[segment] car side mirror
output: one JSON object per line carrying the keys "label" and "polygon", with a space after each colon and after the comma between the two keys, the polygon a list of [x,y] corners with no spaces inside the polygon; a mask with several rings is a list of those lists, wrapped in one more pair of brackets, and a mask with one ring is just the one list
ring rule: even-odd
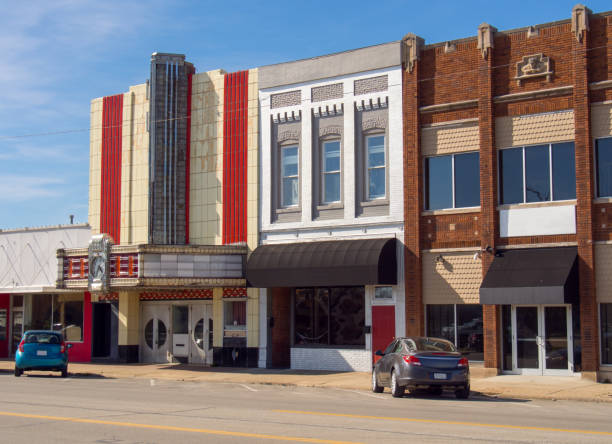
{"label": "car side mirror", "polygon": [[375,353],[376,356],[384,356],[384,353],[382,351],[378,350]]}
{"label": "car side mirror", "polygon": [[66,349],[68,349],[68,350],[72,348],[73,346],[73,344],[69,343],[66,345]]}

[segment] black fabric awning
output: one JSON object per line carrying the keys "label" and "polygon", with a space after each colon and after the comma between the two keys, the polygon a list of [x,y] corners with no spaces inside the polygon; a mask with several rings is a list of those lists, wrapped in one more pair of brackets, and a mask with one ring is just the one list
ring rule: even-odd
{"label": "black fabric awning", "polygon": [[343,286],[380,284],[395,285],[397,281],[396,238],[384,238],[382,239],[367,239],[263,245],[256,248],[249,258],[247,264],[247,281],[250,286],[259,288],[311,286]]}
{"label": "black fabric awning", "polygon": [[480,304],[562,304],[576,302],[578,298],[577,247],[561,247],[559,248],[536,248],[499,251],[493,261],[480,287]]}

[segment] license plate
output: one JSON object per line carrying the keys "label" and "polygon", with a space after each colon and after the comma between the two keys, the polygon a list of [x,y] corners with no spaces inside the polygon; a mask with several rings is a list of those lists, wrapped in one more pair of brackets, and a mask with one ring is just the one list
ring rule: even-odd
{"label": "license plate", "polygon": [[438,379],[439,380],[443,379],[447,379],[447,374],[445,373],[434,373],[433,375],[434,379]]}
{"label": "license plate", "polygon": [[45,350],[37,350],[36,355],[39,356],[47,356],[47,351]]}

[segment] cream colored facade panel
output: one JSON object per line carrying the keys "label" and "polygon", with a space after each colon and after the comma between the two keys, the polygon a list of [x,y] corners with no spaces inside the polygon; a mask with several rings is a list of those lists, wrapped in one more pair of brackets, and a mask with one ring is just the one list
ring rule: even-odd
{"label": "cream colored facade panel", "polygon": [[100,230],[100,200],[101,178],[101,151],[102,129],[102,110],[103,98],[98,98],[91,101],[90,124],[90,149],[89,190],[89,199],[88,220],[91,227],[92,234],[98,234]]}
{"label": "cream colored facade panel", "polygon": [[474,253],[458,252],[456,253],[441,253],[443,260],[436,260],[440,253],[424,253],[422,257],[423,271],[423,304],[479,304],[479,290],[482,280],[482,264],[480,259],[474,260]]}
{"label": "cream colored facade panel", "polygon": [[146,125],[146,114],[149,109],[149,101],[147,97],[147,84],[142,84],[129,87],[129,92],[124,94],[122,140],[122,173],[121,232],[121,244],[139,244],[148,242],[148,212],[149,198],[148,194],[149,180],[149,135]]}
{"label": "cream colored facade panel", "polygon": [[596,138],[607,137],[612,136],[612,104],[592,105],[591,120],[593,137]]}
{"label": "cream colored facade panel", "polygon": [[594,249],[595,255],[595,269],[596,291],[596,295],[598,303],[612,303],[612,273],[609,272],[612,268],[612,244],[597,244]]}
{"label": "cream colored facade panel", "polygon": [[439,126],[423,128],[421,131],[422,151],[423,155],[428,156],[441,155],[469,151],[479,150],[479,131],[478,122],[471,122],[464,124]]}
{"label": "cream colored facade panel", "polygon": [[215,221],[220,227],[221,213],[209,215],[204,209],[207,204],[220,205],[219,197],[222,193],[222,181],[217,179],[220,173],[218,170],[222,168],[222,163],[218,164],[217,160],[223,154],[223,109],[222,104],[224,72],[219,70],[196,74],[192,78],[191,140],[190,151],[190,209],[197,207],[203,207],[189,213],[190,244],[221,244],[223,238],[214,231],[209,231],[214,225],[208,222]]}
{"label": "cream colored facade panel", "polygon": [[258,347],[259,343],[259,288],[247,288],[247,347]]}
{"label": "cream colored facade panel", "polygon": [[223,347],[224,326],[224,322],[223,318],[224,314],[223,307],[223,289],[220,287],[214,287],[213,290],[213,318],[214,320],[213,325],[213,347]]}
{"label": "cream colored facade panel", "polygon": [[496,135],[496,144],[498,148],[504,148],[542,143],[547,143],[569,141],[573,141],[575,137],[574,126],[574,112],[571,110],[567,111],[539,114],[497,118],[495,123]]}

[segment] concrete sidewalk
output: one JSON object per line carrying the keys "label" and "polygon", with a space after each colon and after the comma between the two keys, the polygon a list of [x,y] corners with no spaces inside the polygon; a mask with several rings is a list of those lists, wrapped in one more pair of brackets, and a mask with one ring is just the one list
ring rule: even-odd
{"label": "concrete sidewalk", "polygon": [[[370,390],[371,373],[357,372],[302,371],[279,369],[235,368],[205,367],[181,364],[126,364],[70,363],[68,372],[73,377],[124,378],[155,379],[200,382],[213,382],[255,384],[271,384],[306,387],[333,388],[356,390]],[[563,377],[541,376],[524,376],[508,375],[484,377],[483,369],[473,368],[471,384],[472,391],[477,394],[507,399],[539,399],[608,402],[612,403],[612,384],[597,383],[575,376]],[[14,362],[10,360],[0,360],[0,373],[13,373]]]}

